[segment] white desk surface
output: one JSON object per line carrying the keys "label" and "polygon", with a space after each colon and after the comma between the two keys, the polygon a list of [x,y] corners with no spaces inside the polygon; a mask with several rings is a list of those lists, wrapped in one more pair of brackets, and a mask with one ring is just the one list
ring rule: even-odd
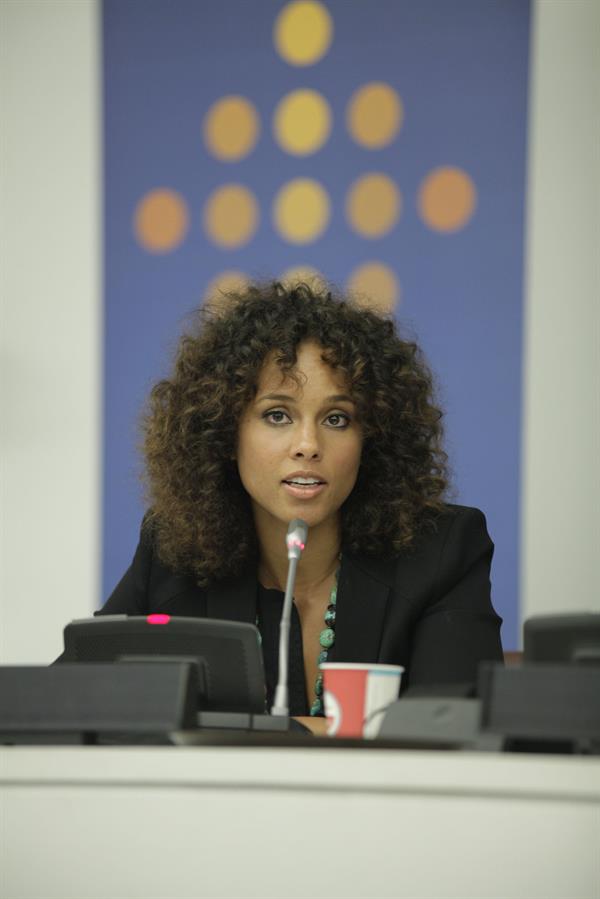
{"label": "white desk surface", "polygon": [[600,899],[600,758],[562,756],[348,749],[225,747],[10,747],[0,748],[0,896],[4,899],[191,899],[195,897],[259,897],[263,899],[291,897],[451,899]]}

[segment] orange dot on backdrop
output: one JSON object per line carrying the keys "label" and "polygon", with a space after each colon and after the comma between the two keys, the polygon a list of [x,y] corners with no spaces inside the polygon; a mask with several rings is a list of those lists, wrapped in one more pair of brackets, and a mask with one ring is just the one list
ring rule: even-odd
{"label": "orange dot on backdrop", "polygon": [[355,231],[364,237],[371,239],[382,237],[390,231],[398,221],[401,212],[402,202],[400,191],[394,181],[387,175],[375,172],[365,174],[356,180],[349,188],[346,200],[346,213],[349,224]]}
{"label": "orange dot on backdrop", "polygon": [[313,179],[305,178],[295,178],[283,185],[278,192],[273,203],[273,221],[275,228],[284,240],[294,244],[307,244],[319,238],[328,225],[330,216],[330,202],[328,194],[321,184]]}
{"label": "orange dot on backdrop", "polygon": [[168,188],[157,188],[147,193],[139,202],[135,210],[133,223],[135,236],[142,247],[149,252],[156,253],[165,253],[173,250],[180,245],[187,233],[189,225],[189,215],[186,202],[180,194]]}
{"label": "orange dot on backdrop", "polygon": [[293,0],[283,7],[277,16],[274,26],[273,37],[275,48],[284,61],[295,66],[307,66],[315,64],[328,52],[333,36],[333,24],[331,16],[324,4],[315,0]]}
{"label": "orange dot on backdrop", "polygon": [[204,303],[216,309],[227,305],[227,295],[231,293],[235,293],[243,291],[248,285],[250,280],[246,274],[238,270],[225,270],[213,277],[207,286],[204,293]]}
{"label": "orange dot on backdrop", "polygon": [[259,117],[254,105],[244,97],[236,95],[222,97],[212,105],[204,117],[203,126],[203,134],[207,148],[217,159],[227,162],[235,162],[247,156],[254,148],[258,140],[260,128]]}
{"label": "orange dot on backdrop", "polygon": [[385,314],[392,312],[399,302],[400,298],[400,288],[396,274],[390,267],[379,261],[371,261],[362,264],[355,268],[348,278],[347,285],[348,290],[354,295],[359,305],[365,306]]}
{"label": "orange dot on backdrop", "polygon": [[477,191],[474,183],[468,174],[460,168],[446,166],[435,169],[424,178],[419,189],[417,203],[419,213],[426,225],[438,232],[452,232],[463,228],[470,220],[475,212],[477,201]]}
{"label": "orange dot on backdrop", "polygon": [[279,280],[286,286],[290,288],[300,283],[305,283],[317,290],[322,290],[326,285],[326,281],[322,274],[312,266],[304,265],[300,265],[289,268],[280,275]]}
{"label": "orange dot on backdrop", "polygon": [[233,183],[224,185],[218,188],[210,195],[205,204],[203,214],[203,220],[204,228],[209,238],[216,244],[226,249],[234,249],[245,244],[252,238],[259,224],[259,205],[253,193],[245,186]]}
{"label": "orange dot on backdrop", "polygon": [[382,148],[390,144],[398,134],[403,120],[403,104],[397,92],[388,84],[381,82],[371,82],[360,87],[351,97],[347,107],[346,117],[348,130],[355,141],[363,147],[373,150]]}
{"label": "orange dot on backdrop", "polygon": [[276,140],[283,150],[293,155],[306,156],[319,150],[328,140],[331,129],[331,112],[329,104],[323,95],[316,91],[308,89],[298,89],[285,95],[278,103],[273,116],[273,131]]}

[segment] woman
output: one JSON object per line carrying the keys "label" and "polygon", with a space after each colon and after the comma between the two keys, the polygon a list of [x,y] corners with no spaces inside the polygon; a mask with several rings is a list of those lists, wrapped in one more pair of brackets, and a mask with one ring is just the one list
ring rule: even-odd
{"label": "woman", "polygon": [[309,526],[308,544],[298,567],[290,643],[290,713],[317,732],[324,732],[318,663],[326,660],[395,663],[406,667],[403,685],[474,681],[479,660],[501,660],[500,620],[491,606],[489,572],[493,548],[480,511],[443,503],[446,479],[439,410],[433,405],[431,377],[415,345],[399,338],[392,321],[304,284],[290,289],[276,284],[254,287],[200,313],[197,331],[182,338],[172,375],[154,387],[145,421],[145,460],[150,506],[132,564],[103,608],[101,614],[157,612],[259,622],[270,705],[277,676],[278,629],[287,569],[285,536],[290,520],[302,517]]}

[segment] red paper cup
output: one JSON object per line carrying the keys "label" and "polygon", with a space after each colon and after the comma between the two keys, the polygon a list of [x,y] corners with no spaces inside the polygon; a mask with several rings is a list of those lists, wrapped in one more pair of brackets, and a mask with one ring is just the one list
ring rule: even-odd
{"label": "red paper cup", "polygon": [[333,663],[324,663],[320,666],[324,675],[324,706],[329,725],[328,735],[343,737],[374,737],[378,734],[386,708],[398,698],[401,679],[404,668],[400,666],[370,663]]}

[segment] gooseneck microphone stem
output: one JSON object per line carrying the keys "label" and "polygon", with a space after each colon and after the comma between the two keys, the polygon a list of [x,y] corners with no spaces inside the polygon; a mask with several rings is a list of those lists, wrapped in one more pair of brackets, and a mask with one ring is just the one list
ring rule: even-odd
{"label": "gooseneck microphone stem", "polygon": [[294,587],[298,562],[298,558],[292,558],[289,563],[285,595],[280,625],[278,679],[271,714],[287,716],[289,712],[289,696],[288,681],[289,659],[289,637],[291,622],[291,613]]}
{"label": "gooseneck microphone stem", "polygon": [[291,614],[297,565],[306,544],[308,528],[305,522],[300,519],[296,519],[289,524],[286,540],[289,562],[285,594],[280,625],[278,679],[271,714],[275,716],[289,716],[289,696],[288,681],[289,659],[289,637],[291,621]]}

